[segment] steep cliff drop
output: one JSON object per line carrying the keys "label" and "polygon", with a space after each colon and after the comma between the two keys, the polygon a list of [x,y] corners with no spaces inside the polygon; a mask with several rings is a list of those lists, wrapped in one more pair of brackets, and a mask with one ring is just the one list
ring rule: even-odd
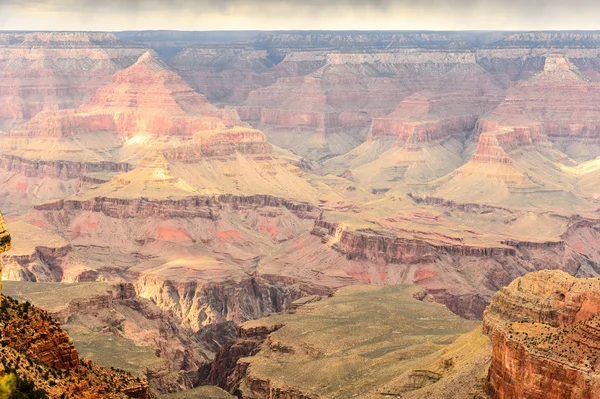
{"label": "steep cliff drop", "polygon": [[489,381],[492,397],[499,399],[557,399],[561,398],[588,399],[600,397],[600,360],[598,356],[600,329],[598,313],[600,306],[600,282],[597,278],[578,279],[560,271],[540,271],[518,279],[495,295],[484,316],[484,330],[492,338],[493,356],[489,372]]}

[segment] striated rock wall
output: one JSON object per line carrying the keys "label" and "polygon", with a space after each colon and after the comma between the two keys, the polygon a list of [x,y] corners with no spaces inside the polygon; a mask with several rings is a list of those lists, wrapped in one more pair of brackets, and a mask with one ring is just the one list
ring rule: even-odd
{"label": "striated rock wall", "polygon": [[371,230],[347,230],[336,224],[321,219],[316,221],[312,234],[320,236],[326,234],[337,238],[335,248],[350,257],[367,259],[378,262],[402,264],[412,264],[432,262],[439,253],[462,256],[488,257],[497,256],[516,256],[516,248],[506,246],[490,247],[480,247],[464,245],[436,245],[423,240],[399,238],[395,234]]}
{"label": "striated rock wall", "polygon": [[15,373],[20,379],[30,382],[34,388],[46,393],[48,398],[57,399],[73,395],[87,399],[102,397],[116,399],[134,398],[147,399],[151,398],[147,382],[122,371],[106,369],[86,360],[80,360],[76,351],[68,336],[48,314],[27,302],[19,302],[4,296],[0,308],[0,326],[3,332],[0,349],[0,373]]}
{"label": "striated rock wall", "polygon": [[439,140],[453,136],[459,136],[474,129],[478,118],[477,116],[459,116],[453,117],[443,118],[439,120],[426,122],[414,122],[397,119],[382,118],[373,120],[369,134],[369,138],[373,139],[390,136],[397,137],[400,142],[405,142],[410,138],[415,141],[421,143],[427,143],[435,140]]}
{"label": "striated rock wall", "polygon": [[200,137],[191,144],[171,148],[162,152],[165,158],[169,160],[175,159],[180,161],[193,163],[198,161],[201,157],[220,157],[232,155],[238,153],[249,155],[267,155],[271,153],[271,146],[266,140],[264,134],[259,131],[250,129],[238,129],[234,131],[229,131],[217,132],[206,137]]}
{"label": "striated rock wall", "polygon": [[67,211],[86,210],[96,212],[101,212],[109,217],[120,218],[159,216],[167,218],[176,217],[197,217],[209,219],[215,219],[212,208],[216,210],[221,209],[226,206],[236,209],[247,207],[262,207],[266,206],[287,208],[301,217],[312,218],[317,217],[313,213],[317,208],[311,204],[297,202],[266,195],[245,196],[221,195],[222,196],[202,197],[198,196],[190,197],[179,200],[149,200],[144,198],[134,199],[121,199],[101,197],[84,201],[72,200],[64,200],[35,206],[35,209],[43,211]]}
{"label": "striated rock wall", "polygon": [[[597,236],[597,221],[583,221],[576,218],[568,223],[567,232],[558,240],[526,240],[500,239],[487,245],[466,244],[439,236],[435,237],[425,232],[405,231],[415,238],[400,237],[393,231],[364,229],[352,230],[322,218],[316,220],[312,233],[333,249],[345,255],[348,260],[374,262],[379,265],[378,273],[386,284],[410,281],[421,286],[439,302],[443,303],[453,312],[467,318],[481,318],[486,307],[495,292],[526,273],[544,269],[560,269],[584,278],[598,275],[597,252],[592,244]],[[484,212],[490,209],[481,205],[469,204],[458,205],[452,202],[434,198],[421,199],[412,196],[418,202],[432,203],[468,212]],[[353,269],[346,272],[362,284],[373,284],[373,278],[369,276],[369,272]]]}
{"label": "striated rock wall", "polygon": [[495,295],[484,315],[484,329],[492,339],[493,355],[489,373],[489,387],[492,397],[500,399],[553,399],[563,398],[584,399],[600,397],[600,363],[597,354],[600,335],[600,322],[598,315],[600,308],[600,281],[596,279],[578,279],[559,271],[541,271],[519,278]]}
{"label": "striated rock wall", "polygon": [[16,172],[28,177],[42,178],[46,177],[67,180],[79,178],[88,173],[107,172],[128,172],[132,167],[127,163],[109,162],[78,162],[59,160],[55,161],[35,160],[26,159],[18,156],[10,155],[2,155],[0,158],[0,168]]}

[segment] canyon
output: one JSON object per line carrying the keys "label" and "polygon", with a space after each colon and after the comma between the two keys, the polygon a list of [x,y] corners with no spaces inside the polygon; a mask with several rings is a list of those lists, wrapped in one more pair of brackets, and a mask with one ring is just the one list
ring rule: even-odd
{"label": "canyon", "polygon": [[[357,396],[441,397],[444,388],[461,397],[544,397],[519,391],[497,356],[510,350],[515,357],[523,355],[523,342],[507,340],[497,304],[514,283],[546,269],[584,279],[600,276],[599,125],[600,40],[584,33],[557,33],[241,32],[127,32],[105,33],[0,33],[0,196],[0,206],[13,239],[10,251],[6,233],[0,234],[5,294],[48,311],[72,337],[76,349],[101,366],[117,367],[147,381],[153,395],[184,395],[205,384],[217,385],[239,397],[320,398],[348,397],[329,379],[342,378]],[[375,338],[345,337],[326,307],[338,308],[357,321],[351,327],[359,331],[418,321],[418,314],[431,314],[458,328],[431,326],[438,338],[407,342],[385,329],[386,339],[359,350],[350,340]],[[308,341],[341,339],[338,355],[299,337],[298,326],[321,317]],[[348,362],[360,369],[388,370],[373,380],[356,381]],[[337,370],[317,381],[305,379],[311,366]],[[464,385],[467,373],[477,370],[477,385]],[[561,391],[594,389],[581,384]],[[308,369],[293,376],[302,361]],[[453,353],[452,366],[442,353]],[[491,363],[488,386],[484,372]]]}

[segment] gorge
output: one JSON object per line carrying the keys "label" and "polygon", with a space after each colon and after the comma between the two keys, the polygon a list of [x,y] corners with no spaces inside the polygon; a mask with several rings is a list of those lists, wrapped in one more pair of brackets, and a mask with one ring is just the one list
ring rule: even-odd
{"label": "gorge", "polygon": [[[135,394],[185,398],[211,384],[242,398],[328,398],[367,397],[441,398],[446,391],[458,398],[593,398],[596,393],[593,355],[595,282],[600,274],[599,133],[600,37],[583,32],[312,32],[184,33],[186,32],[0,32],[0,207],[13,240],[0,233],[3,291],[12,310],[29,303],[64,327],[54,341],[67,352],[57,354],[27,342],[14,350],[54,367],[115,367],[133,375],[122,380]],[[523,373],[542,382],[536,387],[519,382]],[[94,362],[94,366],[80,366],[80,354]],[[552,370],[549,377],[539,376],[539,368]]]}

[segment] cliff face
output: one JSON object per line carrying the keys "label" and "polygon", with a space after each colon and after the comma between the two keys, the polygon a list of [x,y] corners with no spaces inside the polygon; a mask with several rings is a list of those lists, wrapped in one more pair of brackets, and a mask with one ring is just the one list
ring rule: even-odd
{"label": "cliff face", "polygon": [[35,209],[42,211],[85,211],[100,212],[110,217],[117,218],[158,216],[165,217],[197,217],[210,219],[215,217],[214,212],[230,207],[234,209],[269,207],[279,207],[288,209],[293,212],[297,212],[300,217],[313,218],[316,207],[310,204],[293,201],[266,195],[246,196],[222,195],[218,196],[191,197],[178,200],[150,200],[143,198],[138,199],[96,198],[87,201],[73,200],[65,200],[36,206]]}
{"label": "cliff face", "polygon": [[600,305],[600,282],[596,279],[576,279],[565,273],[556,271],[540,271],[518,279],[495,295],[484,316],[484,329],[492,338],[493,356],[489,374],[490,390],[494,398],[596,398],[600,393],[600,377],[597,370],[600,365],[597,355],[599,326],[597,316]]}
{"label": "cliff face", "polygon": [[294,300],[306,295],[312,294],[320,290],[297,284],[289,284],[292,282],[271,282],[266,278],[255,277],[245,278],[240,281],[211,282],[170,280],[156,276],[149,275],[141,278],[136,284],[136,290],[141,297],[150,299],[162,309],[171,312],[187,326],[197,331],[212,324],[232,321],[239,323],[286,310]]}
{"label": "cliff face", "polygon": [[78,179],[89,173],[104,173],[127,172],[131,167],[128,163],[108,162],[100,162],[96,163],[88,162],[78,162],[63,160],[54,161],[42,160],[31,160],[13,155],[4,155],[0,157],[0,168],[23,175],[27,177],[44,178],[50,178],[63,180]]}

